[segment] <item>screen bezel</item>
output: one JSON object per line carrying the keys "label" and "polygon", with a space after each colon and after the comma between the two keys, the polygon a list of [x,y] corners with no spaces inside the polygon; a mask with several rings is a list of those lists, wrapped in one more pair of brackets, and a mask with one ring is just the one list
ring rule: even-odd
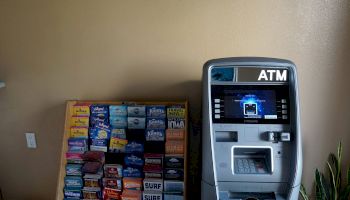
{"label": "screen bezel", "polygon": [[[211,85],[211,101],[212,115],[212,119],[213,123],[223,123],[228,124],[226,123],[239,124],[290,124],[291,115],[290,114],[290,106],[289,89],[289,85],[284,84],[280,85]],[[214,99],[224,99],[225,95],[224,94],[224,89],[235,90],[273,90],[276,96],[276,100],[281,99],[287,99],[287,113],[288,119],[267,119],[261,118],[262,119],[239,118],[226,118],[225,116],[221,116],[220,119],[216,119],[213,111],[215,110],[214,106],[215,104]]]}

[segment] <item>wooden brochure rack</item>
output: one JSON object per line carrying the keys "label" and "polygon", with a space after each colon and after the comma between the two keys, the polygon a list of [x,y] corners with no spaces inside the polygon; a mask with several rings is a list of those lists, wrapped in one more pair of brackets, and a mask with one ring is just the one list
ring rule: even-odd
{"label": "wooden brochure rack", "polygon": [[129,101],[125,102],[119,101],[67,101],[66,110],[64,130],[62,142],[61,154],[60,163],[56,193],[56,200],[64,200],[64,195],[63,191],[65,186],[64,179],[66,175],[66,170],[65,168],[67,163],[65,154],[68,150],[68,141],[70,133],[71,121],[70,119],[73,114],[73,106],[77,104],[89,104],[94,105],[92,104],[103,105],[121,105],[133,103],[137,105],[163,105],[167,106],[180,105],[185,108],[185,126],[184,149],[184,191],[183,195],[186,200],[187,188],[187,178],[188,174],[187,165],[188,154],[187,150],[188,136],[188,102],[186,101]]}

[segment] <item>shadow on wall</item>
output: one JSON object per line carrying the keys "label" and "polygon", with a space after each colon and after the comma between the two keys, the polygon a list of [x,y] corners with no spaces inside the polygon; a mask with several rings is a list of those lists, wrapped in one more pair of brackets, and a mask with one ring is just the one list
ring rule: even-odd
{"label": "shadow on wall", "polygon": [[[339,57],[335,60],[343,60],[342,65],[338,67],[334,75],[336,84],[334,86],[335,90],[331,92],[333,97],[346,97],[344,98],[334,98],[334,105],[347,105],[350,101],[350,97],[349,93],[344,91],[350,91],[349,77],[350,73],[349,62],[350,42],[350,38],[344,35],[350,36],[350,12],[346,12],[345,22],[342,28],[344,32],[340,31],[336,37],[338,38],[342,38],[337,45],[340,53],[336,55]],[[342,106],[335,106],[336,113],[346,113],[346,117],[342,119],[337,119],[337,118],[331,117],[334,122],[333,124],[337,124],[341,120],[345,124],[344,129],[336,130],[342,133],[341,139],[343,144],[347,144],[346,148],[348,153],[350,149],[350,137],[347,136],[350,130],[350,125],[349,121],[350,117],[350,107],[346,106],[347,110],[342,110],[345,108]],[[345,153],[346,160],[349,165],[350,159],[350,155]],[[349,9],[350,7],[350,3],[347,3]],[[331,107],[334,108],[334,106]]]}
{"label": "shadow on wall", "polygon": [[128,84],[128,87],[120,89],[120,92],[114,96],[118,97],[122,97],[117,100],[130,101],[136,100],[155,101],[184,100],[189,100],[190,114],[192,118],[195,115],[199,115],[201,108],[201,80],[194,80],[192,81],[187,81],[176,84],[170,85],[164,84],[156,88],[148,87],[146,83],[144,88],[139,91],[136,91],[130,95],[130,91],[134,90],[140,86],[140,84],[132,83]]}
{"label": "shadow on wall", "polygon": [[[60,102],[60,103],[50,107],[42,110],[44,112],[38,113],[37,117],[33,117],[33,119],[38,120],[34,123],[38,123],[33,127],[37,128],[36,132],[40,133],[40,137],[37,137],[38,148],[42,150],[37,151],[36,158],[36,163],[40,163],[45,156],[46,164],[46,170],[40,170],[41,177],[46,179],[44,187],[38,185],[34,188],[40,188],[39,192],[35,193],[28,194],[28,199],[38,199],[36,200],[45,199],[42,197],[50,196],[46,194],[56,194],[57,181],[60,164],[60,158],[62,147],[62,142],[64,130],[65,113],[66,107],[66,102]],[[32,169],[33,179],[35,179],[38,172],[38,168],[34,166],[29,168]]]}

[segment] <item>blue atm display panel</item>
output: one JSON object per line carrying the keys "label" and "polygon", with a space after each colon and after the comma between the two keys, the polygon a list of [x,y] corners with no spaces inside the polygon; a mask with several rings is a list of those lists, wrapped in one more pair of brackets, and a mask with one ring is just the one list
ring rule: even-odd
{"label": "blue atm display panel", "polygon": [[211,80],[214,81],[221,81],[225,82],[227,81],[232,82],[234,79],[234,68],[232,67],[220,67],[212,69],[211,74]]}
{"label": "blue atm display panel", "polygon": [[213,114],[212,118],[214,123],[228,123],[269,124],[289,124],[290,120],[289,113],[289,86],[287,85],[211,85],[212,97],[212,108]]}

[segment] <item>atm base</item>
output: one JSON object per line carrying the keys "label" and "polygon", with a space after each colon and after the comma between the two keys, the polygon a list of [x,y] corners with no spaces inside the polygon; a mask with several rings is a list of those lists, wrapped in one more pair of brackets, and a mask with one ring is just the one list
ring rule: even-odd
{"label": "atm base", "polygon": [[[270,193],[247,192],[246,192],[219,192],[220,197],[219,200],[287,200],[287,198],[278,194],[272,192]],[[208,199],[213,200],[217,199],[215,190],[215,186],[212,185],[202,180],[201,183],[202,187],[201,194],[201,198],[202,200],[206,200]],[[289,199],[292,200],[292,199],[293,198]]]}
{"label": "atm base", "polygon": [[244,192],[234,192],[229,194],[229,196],[225,192],[220,194],[220,200],[286,200],[285,198],[279,195],[277,195],[274,193],[262,193]]}
{"label": "atm base", "polygon": [[276,200],[275,194],[273,193],[231,193],[230,197],[229,198],[233,200]]}
{"label": "atm base", "polygon": [[205,181],[202,180],[201,183],[201,199],[204,200],[213,200],[217,199],[215,188],[215,186],[210,184]]}

